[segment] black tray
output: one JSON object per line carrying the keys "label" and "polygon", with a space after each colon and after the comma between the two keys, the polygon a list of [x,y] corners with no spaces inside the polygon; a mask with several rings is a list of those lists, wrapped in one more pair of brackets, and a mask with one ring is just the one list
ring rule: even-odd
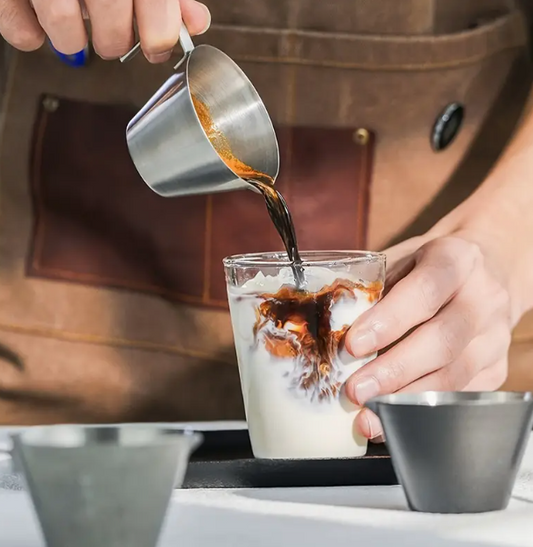
{"label": "black tray", "polygon": [[367,455],[359,458],[349,459],[303,460],[273,460],[257,459],[253,457],[247,430],[226,430],[224,431],[203,431],[204,442],[194,455],[189,465],[183,488],[247,488],[348,486],[393,485],[398,484],[388,453],[384,445],[370,444]]}

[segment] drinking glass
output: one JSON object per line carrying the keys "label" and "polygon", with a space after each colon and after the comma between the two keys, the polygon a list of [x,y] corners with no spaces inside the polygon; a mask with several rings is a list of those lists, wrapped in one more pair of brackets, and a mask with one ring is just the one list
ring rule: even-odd
{"label": "drinking glass", "polygon": [[310,459],[356,457],[366,454],[367,440],[356,432],[354,421],[360,409],[347,399],[344,386],[347,379],[357,370],[374,358],[375,354],[356,359],[344,348],[344,335],[353,322],[381,298],[385,277],[385,254],[362,251],[310,251],[301,253],[306,281],[303,291],[296,288],[292,269],[285,253],[261,253],[232,256],[224,260],[229,303],[244,403],[253,451],[257,458]]}

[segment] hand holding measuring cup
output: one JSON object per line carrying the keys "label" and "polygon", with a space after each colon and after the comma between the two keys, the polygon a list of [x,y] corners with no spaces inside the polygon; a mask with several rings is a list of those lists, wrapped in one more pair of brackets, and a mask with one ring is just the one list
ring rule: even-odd
{"label": "hand holding measuring cup", "polygon": [[105,59],[116,59],[126,54],[133,46],[135,37],[134,26],[137,27],[142,50],[149,61],[156,63],[167,61],[179,39],[180,23],[183,19],[191,35],[203,34],[210,25],[210,13],[205,5],[194,0],[0,0],[0,33],[11,45],[20,50],[31,51],[41,47],[47,36],[56,50],[64,54],[73,55],[83,50],[89,41],[84,19],[89,19],[91,24],[91,37],[96,53]]}

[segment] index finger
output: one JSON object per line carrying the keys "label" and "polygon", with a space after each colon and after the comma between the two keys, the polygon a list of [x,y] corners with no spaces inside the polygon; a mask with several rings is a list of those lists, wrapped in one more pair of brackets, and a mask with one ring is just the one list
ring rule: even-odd
{"label": "index finger", "polygon": [[406,277],[399,281],[382,300],[356,320],[346,335],[346,348],[354,356],[361,357],[372,353],[388,346],[422,323],[432,318],[457,292],[466,281],[473,269],[478,255],[470,249],[470,244],[465,243],[450,242],[442,240],[429,243],[418,251],[415,266]]}
{"label": "index finger", "polygon": [[182,17],[191,35],[201,34],[209,25],[210,19],[209,11],[206,6],[194,0],[182,0],[181,7],[179,0],[135,0],[134,5],[136,21],[142,49],[149,62],[161,62],[168,59],[172,50],[178,42],[181,25]]}

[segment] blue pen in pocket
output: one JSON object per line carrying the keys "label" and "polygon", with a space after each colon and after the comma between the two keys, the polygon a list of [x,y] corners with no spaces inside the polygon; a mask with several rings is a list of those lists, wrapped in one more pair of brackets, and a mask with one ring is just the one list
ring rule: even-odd
{"label": "blue pen in pocket", "polygon": [[69,55],[64,54],[58,51],[50,44],[51,48],[60,60],[66,64],[73,67],[81,67],[86,66],[89,60],[89,47],[88,45],[81,51],[77,53]]}

